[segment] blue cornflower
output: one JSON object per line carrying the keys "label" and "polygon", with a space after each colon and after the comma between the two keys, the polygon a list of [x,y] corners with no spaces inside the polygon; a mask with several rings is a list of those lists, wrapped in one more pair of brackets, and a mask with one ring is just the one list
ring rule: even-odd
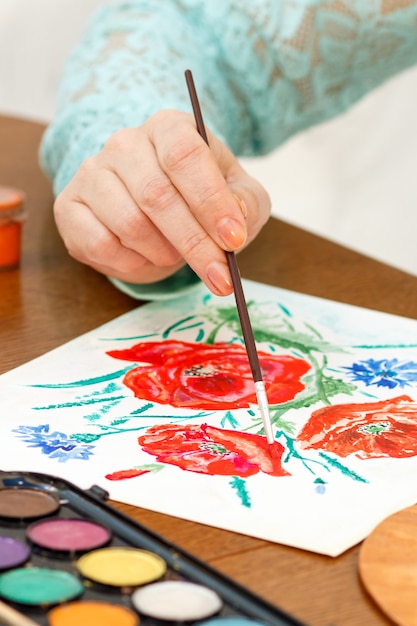
{"label": "blue cornflower", "polygon": [[62,432],[56,431],[50,432],[48,424],[34,426],[20,426],[12,431],[30,447],[37,447],[41,449],[42,453],[47,455],[51,458],[60,460],[58,462],[63,462],[74,459],[87,460],[93,453],[94,446],[81,443]]}
{"label": "blue cornflower", "polygon": [[376,360],[371,358],[357,363],[353,363],[352,366],[342,368],[349,371],[355,381],[363,382],[366,386],[375,385],[379,387],[387,387],[391,389],[397,387],[405,387],[417,382],[417,363],[412,361],[400,362],[397,358]]}

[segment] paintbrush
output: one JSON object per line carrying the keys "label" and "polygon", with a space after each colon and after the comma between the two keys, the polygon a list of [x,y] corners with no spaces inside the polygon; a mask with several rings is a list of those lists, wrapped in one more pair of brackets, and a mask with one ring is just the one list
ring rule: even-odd
{"label": "paintbrush", "polygon": [[19,612],[15,609],[0,600],[0,624],[7,626],[38,626],[38,622],[33,621],[32,619]]}
{"label": "paintbrush", "polygon": [[[246,349],[255,387],[256,394],[258,405],[264,428],[265,435],[270,448],[271,453],[274,453],[274,438],[269,410],[268,401],[265,386],[263,379],[251,324],[236,257],[234,252],[226,251],[226,256],[232,281],[236,303]],[[208,139],[204,124],[200,106],[192,74],[190,70],[185,70],[185,77],[190,97],[197,129],[198,132],[208,146],[209,144]]]}

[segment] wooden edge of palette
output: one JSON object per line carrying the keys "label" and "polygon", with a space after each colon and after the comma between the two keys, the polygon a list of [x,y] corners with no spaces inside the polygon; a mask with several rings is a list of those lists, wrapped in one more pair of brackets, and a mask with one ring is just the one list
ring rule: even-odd
{"label": "wooden edge of palette", "polygon": [[378,525],[363,543],[360,549],[358,565],[360,578],[365,588],[376,603],[388,617],[401,626],[417,626],[417,504],[391,515]]}

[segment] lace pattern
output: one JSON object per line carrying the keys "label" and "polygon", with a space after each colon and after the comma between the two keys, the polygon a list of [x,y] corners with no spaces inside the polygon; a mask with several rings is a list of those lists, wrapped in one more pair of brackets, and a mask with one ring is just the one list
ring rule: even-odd
{"label": "lace pattern", "polygon": [[55,192],[59,192],[71,178],[86,157],[99,151],[106,139],[120,127],[140,125],[153,113],[166,107],[190,111],[183,70],[190,68],[193,72],[207,125],[225,141],[237,155],[253,155],[267,153],[301,130],[339,114],[362,96],[391,76],[417,62],[417,0],[333,0],[176,0],[160,2],[141,0],[116,0],[105,5],[93,16],[82,39],[68,60],[58,93],[56,118],[45,134],[41,148],[42,165],[54,181]]}

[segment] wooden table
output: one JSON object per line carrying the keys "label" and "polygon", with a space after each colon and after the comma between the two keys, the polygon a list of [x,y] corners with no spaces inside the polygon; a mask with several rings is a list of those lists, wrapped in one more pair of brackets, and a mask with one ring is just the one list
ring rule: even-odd
{"label": "wooden table", "polygon": [[[21,269],[0,273],[0,373],[22,364],[134,308],[138,303],[117,291],[103,276],[69,258],[56,231],[52,214],[52,194],[50,185],[37,165],[37,150],[44,128],[41,124],[0,116],[0,184],[19,187],[26,192],[29,217],[24,229]],[[124,505],[118,504],[119,508],[167,538],[311,626],[370,626],[390,623],[376,607],[361,586],[357,573],[358,545],[337,558],[314,554]],[[243,277],[314,295],[410,317],[417,318],[417,278],[372,260],[277,220],[272,219],[256,241],[238,257]]]}

